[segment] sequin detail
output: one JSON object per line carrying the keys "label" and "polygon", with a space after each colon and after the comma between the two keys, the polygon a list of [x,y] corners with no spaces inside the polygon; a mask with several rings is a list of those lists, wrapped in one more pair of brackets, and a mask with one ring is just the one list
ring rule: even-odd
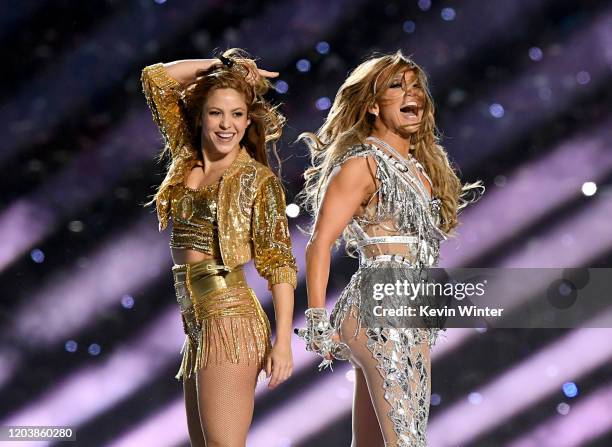
{"label": "sequin detail", "polygon": [[[254,257],[259,273],[268,280],[268,287],[278,283],[290,283],[295,289],[297,285],[297,264],[292,254],[285,208],[285,196],[280,181],[269,168],[256,160],[242,147],[239,154],[223,175],[217,195],[216,208],[219,246],[223,263],[231,268],[247,263]],[[181,111],[180,105],[182,88],[181,84],[168,75],[162,63],[144,67],[141,78],[143,91],[154,119],[173,158],[189,158],[192,153],[190,128]],[[171,191],[176,185],[161,190],[157,208],[160,232],[166,228],[172,211]],[[186,200],[181,209],[188,216],[190,205],[196,214],[199,205]],[[201,248],[205,251],[209,245],[215,249],[210,243],[202,243]]]}
{"label": "sequin detail", "polygon": [[192,249],[220,258],[221,256],[218,237],[217,216],[217,199],[218,183],[204,187],[196,189],[181,185],[177,185],[171,189],[171,214],[173,223],[170,239],[170,248]]}
{"label": "sequin detail", "polygon": [[[440,215],[440,203],[438,199],[428,197],[415,173],[401,166],[389,155],[375,146],[363,144],[352,147],[333,166],[338,166],[350,158],[372,156],[376,163],[376,179],[380,186],[375,194],[376,202],[367,205],[364,214],[352,219],[343,235],[349,249],[358,252],[360,263],[359,267],[342,293],[333,310],[330,319],[336,330],[340,330],[343,321],[352,309],[357,309],[358,323],[356,333],[362,328],[364,312],[361,307],[360,282],[370,269],[390,268],[413,269],[404,273],[411,274],[423,268],[436,266],[438,262],[440,241],[448,237],[439,229]],[[429,360],[422,355],[420,347],[434,345],[440,329],[410,328],[386,328],[366,328],[367,347],[378,364],[377,368],[383,378],[384,396],[391,408],[387,416],[391,419],[398,438],[397,447],[426,447],[426,429],[429,412],[430,392]],[[388,255],[396,255],[401,261],[390,259]],[[376,255],[384,255],[385,260],[377,260]]]}

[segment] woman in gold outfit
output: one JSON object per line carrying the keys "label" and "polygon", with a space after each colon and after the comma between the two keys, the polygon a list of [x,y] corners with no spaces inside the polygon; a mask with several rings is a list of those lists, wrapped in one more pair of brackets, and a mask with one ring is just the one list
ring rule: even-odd
{"label": "woman in gold outfit", "polygon": [[[258,69],[253,60],[240,50],[233,49],[225,52],[217,59],[185,60],[148,66],[142,71],[142,87],[154,119],[164,138],[165,147],[161,155],[170,154],[167,174],[154,197],[161,232],[172,219],[170,244],[174,265],[172,271],[186,337],[181,366],[177,377],[183,379],[189,433],[192,445],[212,447],[244,446],[253,413],[255,384],[262,368],[270,378],[269,387],[273,388],[288,378],[292,371],[290,335],[297,267],[292,253],[285,208],[285,197],[280,179],[269,169],[267,150],[280,137],[284,118],[262,96],[271,87],[267,79],[278,74]],[[273,346],[270,340],[270,324],[256,296],[245,280],[242,266],[252,258],[259,275],[267,279],[272,294],[276,320],[276,337]]]}

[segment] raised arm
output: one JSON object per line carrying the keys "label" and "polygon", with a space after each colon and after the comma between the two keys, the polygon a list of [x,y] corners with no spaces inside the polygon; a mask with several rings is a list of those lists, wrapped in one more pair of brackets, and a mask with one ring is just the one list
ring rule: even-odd
{"label": "raised arm", "polygon": [[[154,120],[163,136],[165,145],[172,153],[178,148],[183,146],[191,136],[188,130],[188,125],[180,112],[179,103],[180,95],[184,86],[196,79],[196,73],[201,70],[206,70],[216,64],[221,64],[220,59],[188,59],[165,63],[159,63],[145,67],[142,72],[141,79],[143,91]],[[271,77],[277,77],[278,73],[260,69],[253,62],[249,64],[249,74],[247,81],[256,82],[258,76]]]}
{"label": "raised arm", "polygon": [[215,64],[220,63],[219,59],[186,59],[163,64],[163,66],[166,70],[168,75],[179,83],[184,85],[195,80],[196,78],[196,73],[200,70],[206,70]]}
{"label": "raised arm", "polygon": [[[195,67],[206,68],[206,63],[197,64],[192,62],[177,61],[169,64],[158,63],[144,68],[141,75],[141,80],[143,91],[154,120],[163,137],[166,148],[172,153],[180,147],[187,143],[190,137],[188,125],[180,110],[179,103],[183,83],[188,82],[190,77],[195,78]],[[214,60],[201,60],[205,62]]]}
{"label": "raised arm", "polygon": [[326,292],[329,277],[331,254],[331,249],[352,217],[356,214],[362,202],[370,196],[375,190],[375,174],[376,165],[372,156],[351,158],[345,162],[332,174],[317,215],[313,232],[306,249],[306,271],[308,302],[309,308],[325,308]]}

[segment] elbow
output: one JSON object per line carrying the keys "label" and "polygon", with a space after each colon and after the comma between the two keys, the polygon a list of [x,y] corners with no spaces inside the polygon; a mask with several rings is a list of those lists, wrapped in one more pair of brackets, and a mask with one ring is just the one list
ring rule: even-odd
{"label": "elbow", "polygon": [[311,259],[320,258],[321,256],[329,253],[331,249],[331,245],[323,242],[318,238],[314,235],[313,235],[306,245],[305,253],[305,257],[307,261]]}

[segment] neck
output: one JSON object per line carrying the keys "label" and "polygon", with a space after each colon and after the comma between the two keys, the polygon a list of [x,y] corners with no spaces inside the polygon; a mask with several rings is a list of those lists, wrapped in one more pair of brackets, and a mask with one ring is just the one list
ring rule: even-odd
{"label": "neck", "polygon": [[375,128],[372,132],[371,135],[382,140],[391,146],[399,152],[405,158],[409,157],[410,153],[410,139],[407,139],[393,132],[388,129],[383,129],[385,130]]}
{"label": "neck", "polygon": [[211,172],[216,172],[223,171],[228,168],[237,157],[240,151],[240,144],[227,153],[222,153],[215,150],[214,149],[210,150],[206,147],[202,150],[202,154],[204,162],[204,176]]}

